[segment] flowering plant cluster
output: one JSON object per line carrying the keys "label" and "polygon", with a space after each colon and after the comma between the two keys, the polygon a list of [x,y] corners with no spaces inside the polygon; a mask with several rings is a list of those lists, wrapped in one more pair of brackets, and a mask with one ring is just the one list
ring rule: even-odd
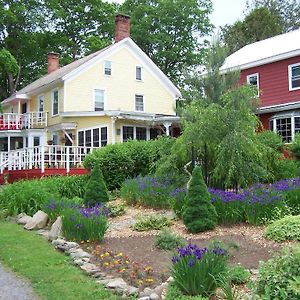
{"label": "flowering plant cluster", "polygon": [[[262,223],[264,221],[276,218],[274,212],[281,212],[278,217],[280,217],[287,212],[294,211],[296,214],[300,209],[299,197],[300,193],[300,178],[296,178],[292,179],[281,180],[272,184],[256,184],[237,193],[215,189],[208,189],[212,196],[211,200],[215,206],[218,214],[219,223],[227,223],[248,222],[255,225]],[[277,210],[273,210],[276,206]]]}
{"label": "flowering plant cluster", "polygon": [[130,204],[135,205],[143,205],[148,207],[157,208],[167,208],[171,206],[171,202],[175,200],[175,199],[179,200],[185,196],[185,189],[180,189],[174,186],[174,182],[166,177],[162,178],[158,177],[146,176],[140,176],[133,179],[126,180],[123,184],[121,188],[121,197],[125,200]]}
{"label": "flowering plant cluster", "polygon": [[131,285],[143,288],[147,286],[152,286],[158,283],[157,276],[153,276],[155,275],[152,267],[147,265],[143,265],[135,261],[131,261],[127,255],[125,255],[121,252],[119,253],[111,251],[107,251],[106,249],[102,249],[100,245],[97,245],[95,248],[94,253],[98,260],[100,265],[107,270],[107,271],[123,278]]}
{"label": "flowering plant cluster", "polygon": [[219,277],[225,275],[227,268],[227,264],[228,256],[225,250],[217,244],[214,244],[207,248],[200,248],[196,245],[189,244],[185,247],[179,248],[177,250],[177,254],[172,257],[172,262],[171,273],[174,279],[175,286],[184,294],[194,296],[198,295],[210,297],[215,291],[218,286],[218,281]]}
{"label": "flowering plant cluster", "polygon": [[102,204],[97,204],[94,206],[89,208],[79,207],[66,208],[63,212],[62,222],[63,224],[63,231],[66,238],[71,240],[82,241],[89,240],[94,241],[92,240],[102,241],[105,233],[108,227],[108,223],[107,219],[108,211],[106,207]]}

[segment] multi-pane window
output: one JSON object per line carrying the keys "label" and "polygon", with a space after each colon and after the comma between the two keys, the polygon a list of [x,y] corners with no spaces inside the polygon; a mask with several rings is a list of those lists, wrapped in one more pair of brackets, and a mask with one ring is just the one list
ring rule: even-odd
{"label": "multi-pane window", "polygon": [[147,140],[147,131],[145,127],[138,127],[134,128],[136,129],[136,140]]}
{"label": "multi-pane window", "polygon": [[143,95],[135,95],[135,111],[144,111],[144,99]]}
{"label": "multi-pane window", "polygon": [[258,89],[258,96],[259,94],[259,77],[258,73],[253,74],[249,75],[247,77],[247,83],[254,86]]}
{"label": "multi-pane window", "polygon": [[300,132],[300,117],[294,117],[294,130],[295,134]]}
{"label": "multi-pane window", "polygon": [[59,95],[58,90],[54,90],[52,93],[52,116],[54,116],[58,114],[59,108]]}
{"label": "multi-pane window", "polygon": [[107,75],[111,75],[112,73],[112,62],[110,61],[105,61],[104,64],[104,74]]}
{"label": "multi-pane window", "polygon": [[276,130],[279,135],[281,135],[284,142],[291,142],[292,138],[292,129],[291,118],[279,118],[281,119],[276,119]]}
{"label": "multi-pane window", "polygon": [[38,110],[40,113],[44,111],[44,97],[45,96],[41,95],[39,96],[38,97]]}
{"label": "multi-pane window", "polygon": [[104,90],[96,89],[94,91],[94,110],[97,111],[103,111],[104,109]]}
{"label": "multi-pane window", "polygon": [[289,89],[291,90],[295,89],[299,89],[300,87],[300,63],[292,65],[289,66]]}
{"label": "multi-pane window", "polygon": [[107,133],[107,127],[100,127],[102,128],[97,128],[82,130],[78,131],[78,146],[93,147],[102,147],[106,145],[107,145],[108,140]]}
{"label": "multi-pane window", "polygon": [[33,141],[34,146],[39,146],[40,144],[40,137],[38,136],[34,136]]}
{"label": "multi-pane window", "polygon": [[102,127],[101,130],[101,147],[106,146],[108,141],[107,132],[107,127]]}
{"label": "multi-pane window", "polygon": [[123,126],[123,141],[126,141],[130,139],[134,139],[134,127],[130,126]]}
{"label": "multi-pane window", "polygon": [[141,81],[142,79],[142,67],[138,66],[136,66],[136,80],[137,80]]}
{"label": "multi-pane window", "polygon": [[58,135],[57,134],[53,134],[52,137],[52,145],[58,145]]}
{"label": "multi-pane window", "polygon": [[150,139],[153,140],[151,139],[156,139],[158,137],[159,133],[158,129],[156,128],[150,128]]}

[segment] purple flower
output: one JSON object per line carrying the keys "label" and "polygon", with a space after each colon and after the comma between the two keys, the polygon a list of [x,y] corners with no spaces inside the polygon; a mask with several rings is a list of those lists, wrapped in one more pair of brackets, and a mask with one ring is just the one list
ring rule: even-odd
{"label": "purple flower", "polygon": [[190,268],[194,266],[195,264],[195,260],[191,259],[188,261],[188,265]]}

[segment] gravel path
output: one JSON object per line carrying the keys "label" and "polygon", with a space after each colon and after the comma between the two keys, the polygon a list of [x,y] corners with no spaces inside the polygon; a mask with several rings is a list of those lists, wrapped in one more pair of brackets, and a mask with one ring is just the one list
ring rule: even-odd
{"label": "gravel path", "polygon": [[3,300],[38,300],[38,299],[34,294],[28,282],[18,277],[13,273],[4,268],[2,264],[0,262],[0,299]]}

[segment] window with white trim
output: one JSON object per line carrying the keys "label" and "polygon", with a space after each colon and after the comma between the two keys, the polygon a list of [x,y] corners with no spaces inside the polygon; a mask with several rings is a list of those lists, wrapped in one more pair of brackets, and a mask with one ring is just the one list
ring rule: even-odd
{"label": "window with white trim", "polygon": [[122,131],[123,135],[122,133],[123,142],[128,141],[126,140],[132,139],[133,141],[134,137],[134,127],[132,126],[123,126]]}
{"label": "window with white trim", "polygon": [[78,146],[87,147],[102,147],[106,145],[107,145],[108,141],[107,127],[105,125],[104,127],[100,127],[88,129],[80,130],[78,132]]}
{"label": "window with white trim", "polygon": [[58,90],[54,90],[52,93],[52,116],[58,115],[59,109],[59,94]]}
{"label": "window with white trim", "polygon": [[122,126],[122,141],[125,142],[129,140],[147,140],[149,139],[148,134],[149,128],[140,126]]}
{"label": "window with white trim", "polygon": [[112,62],[110,61],[105,61],[104,64],[104,74],[110,76],[112,73]]}
{"label": "window with white trim", "polygon": [[39,95],[38,98],[38,110],[39,112],[43,112],[44,110],[44,97],[43,95]]}
{"label": "window with white trim", "polygon": [[137,127],[135,128],[136,132],[136,140],[147,140],[147,131],[146,127]]}
{"label": "window with white trim", "polygon": [[247,76],[247,82],[248,84],[256,87],[257,89],[257,94],[259,97],[259,74],[257,73],[253,74],[251,74]]}
{"label": "window with white trim", "polygon": [[296,63],[298,64],[289,65],[289,85],[289,90],[295,90],[300,89],[300,63]]}
{"label": "window with white trim", "polygon": [[97,111],[104,111],[104,95],[105,91],[100,89],[95,89],[94,92],[94,110]]}
{"label": "window with white trim", "polygon": [[58,135],[56,134],[52,134],[52,145],[58,145]]}
{"label": "window with white trim", "polygon": [[142,79],[142,67],[138,66],[136,66],[136,80],[141,81]]}
{"label": "window with white trim", "polygon": [[142,95],[135,95],[135,111],[142,111],[143,113],[144,109],[144,96]]}
{"label": "window with white trim", "polygon": [[298,114],[289,114],[285,115],[275,116],[269,120],[269,126],[270,130],[277,132],[282,138],[282,139],[285,143],[289,143],[293,141],[296,133],[300,133],[300,113]]}

